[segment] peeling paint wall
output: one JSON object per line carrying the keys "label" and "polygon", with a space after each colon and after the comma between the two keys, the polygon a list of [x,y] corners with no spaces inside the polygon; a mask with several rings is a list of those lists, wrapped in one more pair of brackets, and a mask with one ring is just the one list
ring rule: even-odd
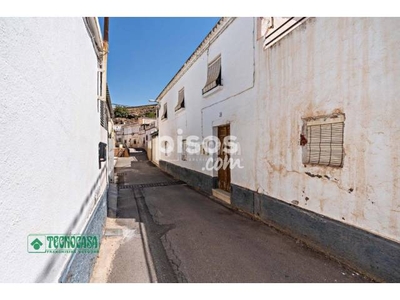
{"label": "peeling paint wall", "polygon": [[[257,76],[258,80],[256,116],[257,155],[254,182],[235,182],[250,188],[287,202],[377,234],[396,241],[400,241],[400,173],[399,156],[400,124],[397,113],[400,108],[400,103],[397,98],[400,93],[400,57],[397,49],[400,42],[400,34],[396,29],[400,24],[399,18],[311,18],[270,48],[264,50],[261,41],[257,43]],[[303,118],[332,114],[345,112],[344,147],[345,155],[343,168],[302,165],[302,147],[298,144]]]}
{"label": "peeling paint wall", "polygon": [[57,282],[70,256],[66,254],[28,254],[27,249],[27,235],[32,234],[78,234],[82,232],[107,186],[107,176],[106,163],[102,163],[100,170],[98,160],[98,142],[107,143],[107,131],[100,126],[100,109],[97,99],[97,58],[82,18],[0,18],[0,139],[2,146],[0,158],[0,202],[2,237],[0,241],[2,252],[0,259],[0,282]]}

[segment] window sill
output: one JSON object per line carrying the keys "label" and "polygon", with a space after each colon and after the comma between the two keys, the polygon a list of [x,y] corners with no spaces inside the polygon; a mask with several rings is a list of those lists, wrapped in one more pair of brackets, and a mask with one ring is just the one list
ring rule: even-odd
{"label": "window sill", "polygon": [[221,90],[222,90],[223,86],[221,85],[220,85],[216,87],[202,95],[204,97],[202,98],[207,98],[212,95],[216,93]]}
{"label": "window sill", "polygon": [[185,107],[184,107],[182,108],[181,108],[175,111],[176,116],[178,114],[180,114],[185,111]]}

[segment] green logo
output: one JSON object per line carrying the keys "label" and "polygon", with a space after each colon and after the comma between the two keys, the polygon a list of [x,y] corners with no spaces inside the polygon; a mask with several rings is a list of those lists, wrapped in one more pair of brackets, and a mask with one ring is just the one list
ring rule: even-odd
{"label": "green logo", "polygon": [[28,236],[28,252],[31,253],[99,253],[99,244],[100,243],[98,235],[66,235],[32,234]]}
{"label": "green logo", "polygon": [[40,248],[43,244],[37,237],[31,244],[35,250],[39,250]]}

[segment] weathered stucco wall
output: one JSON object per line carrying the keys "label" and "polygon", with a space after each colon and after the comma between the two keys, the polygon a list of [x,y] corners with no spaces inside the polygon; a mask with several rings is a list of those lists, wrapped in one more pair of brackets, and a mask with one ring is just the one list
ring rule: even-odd
{"label": "weathered stucco wall", "polygon": [[[400,123],[397,116],[400,104],[396,97],[400,92],[400,58],[397,50],[400,40],[400,33],[394,29],[399,25],[399,19],[389,18],[310,18],[271,47],[264,50],[262,38],[258,38],[256,24],[262,24],[251,18],[238,18],[220,35],[167,93],[161,100],[161,105],[168,103],[168,120],[159,120],[160,136],[169,135],[176,141],[178,128],[183,129],[182,138],[192,135],[204,137],[215,133],[215,126],[230,123],[232,135],[237,136],[241,147],[240,155],[232,157],[241,159],[244,169],[234,168],[231,173],[232,184],[252,190],[399,242],[400,230],[400,174],[399,157]],[[303,123],[302,118],[330,115],[338,112],[345,113],[344,146],[345,156],[342,168],[303,165],[300,135]],[[200,95],[206,79],[207,62],[220,53],[222,57],[222,89],[207,97]],[[214,177],[217,173],[203,170],[207,156],[201,155],[184,162],[175,152],[168,156],[160,153],[160,159]],[[185,110],[175,113],[174,108],[178,99],[178,90],[185,88]]]}
{"label": "weathered stucco wall", "polygon": [[[400,108],[400,103],[397,98],[400,93],[400,58],[397,49],[400,42],[400,34],[396,29],[400,24],[397,18],[312,18],[270,48],[263,50],[261,39],[257,45],[257,89],[256,126],[248,126],[248,132],[256,138],[256,156],[252,167],[246,166],[254,171],[254,181],[240,180],[237,184],[290,203],[297,203],[301,207],[366,230],[396,241],[400,241],[400,173],[399,156],[400,124],[397,113]],[[343,168],[308,166],[302,165],[302,148],[299,144],[302,122],[302,118],[329,114],[342,111],[345,115],[344,146],[345,155]]]}
{"label": "weathered stucco wall", "polygon": [[81,233],[95,206],[106,188],[106,164],[99,170],[98,157],[98,143],[102,141],[107,143],[106,131],[100,127],[99,107],[97,101],[97,61],[93,47],[82,18],[0,18],[0,123],[1,127],[0,136],[2,147],[0,158],[0,202],[2,237],[0,241],[2,252],[0,259],[0,282],[33,282],[38,281],[53,282],[57,281],[69,257],[67,254],[27,254],[27,235],[37,233],[53,234]]}

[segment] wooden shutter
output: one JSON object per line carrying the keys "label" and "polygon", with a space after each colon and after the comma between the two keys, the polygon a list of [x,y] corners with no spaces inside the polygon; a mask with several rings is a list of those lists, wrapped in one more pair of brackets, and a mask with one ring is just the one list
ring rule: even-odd
{"label": "wooden shutter", "polygon": [[328,166],[343,167],[344,150],[343,146],[344,142],[344,116],[342,117],[326,118],[309,121],[306,125],[306,135],[307,142],[305,146],[305,152],[303,156],[303,163],[306,164],[323,165]]}
{"label": "wooden shutter", "polygon": [[175,108],[175,112],[176,111],[180,109],[185,107],[185,101],[184,92],[184,88],[182,88],[178,93],[178,102]]}
{"label": "wooden shutter", "polygon": [[202,91],[203,95],[204,94],[221,84],[221,56],[218,56],[215,60],[208,65],[207,81]]}

